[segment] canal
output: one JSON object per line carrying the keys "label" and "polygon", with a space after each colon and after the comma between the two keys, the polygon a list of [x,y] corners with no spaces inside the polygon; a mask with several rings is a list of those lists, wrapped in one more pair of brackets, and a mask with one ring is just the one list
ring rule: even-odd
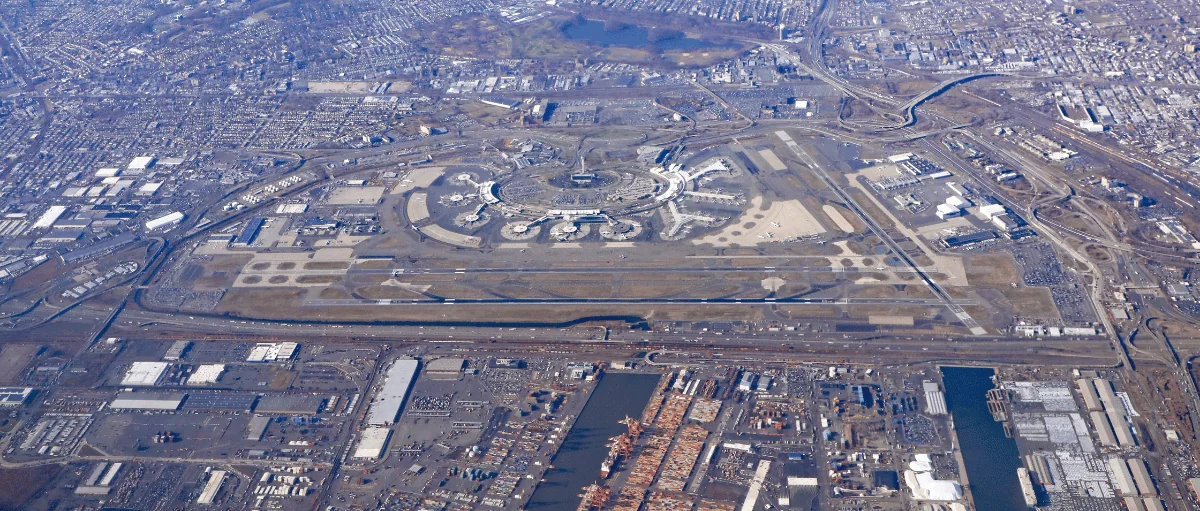
{"label": "canal", "polygon": [[995,373],[992,368],[942,367],[942,372],[946,394],[947,407],[952,416],[971,494],[977,511],[1010,511],[1027,509],[1017,476],[1017,468],[1021,466],[1020,456],[1015,441],[1005,436],[1002,424],[993,420],[987,406],[986,393],[994,387],[992,378]]}
{"label": "canal", "polygon": [[552,462],[553,468],[547,470],[542,481],[538,485],[524,509],[531,510],[561,510],[568,511],[576,509],[581,501],[580,494],[584,488],[598,479],[600,466],[607,454],[608,440],[625,432],[626,427],[618,422],[627,416],[639,418],[660,379],[660,375],[649,374],[608,373],[602,378],[570,431]]}

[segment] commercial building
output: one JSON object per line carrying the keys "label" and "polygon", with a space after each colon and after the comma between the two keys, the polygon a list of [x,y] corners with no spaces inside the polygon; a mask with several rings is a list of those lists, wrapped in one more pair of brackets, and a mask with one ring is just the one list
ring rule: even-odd
{"label": "commercial building", "polygon": [[420,361],[409,359],[396,359],[388,370],[381,388],[376,394],[368,412],[367,424],[371,426],[385,426],[395,422],[399,416],[418,371]]}
{"label": "commercial building", "polygon": [[372,427],[364,430],[360,436],[359,444],[353,455],[354,458],[365,459],[377,459],[382,457],[386,450],[392,431],[384,427]]}
{"label": "commercial building", "polygon": [[521,101],[497,97],[490,97],[488,98],[482,98],[480,101],[485,104],[508,109],[516,109],[521,105]]}
{"label": "commercial building", "polygon": [[120,385],[129,386],[153,386],[159,382],[170,364],[166,362],[134,362],[124,376]]}
{"label": "commercial building", "polygon": [[979,231],[977,232],[943,238],[941,243],[947,248],[954,248],[997,239],[996,233],[992,231]]}

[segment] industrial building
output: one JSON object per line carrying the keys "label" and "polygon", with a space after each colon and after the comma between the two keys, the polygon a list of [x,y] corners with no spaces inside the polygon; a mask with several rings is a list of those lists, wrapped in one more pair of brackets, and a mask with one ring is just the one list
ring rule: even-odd
{"label": "industrial building", "polygon": [[187,395],[179,393],[157,393],[125,392],[120,394],[110,403],[109,408],[116,410],[150,410],[169,411],[178,410],[181,406]]}
{"label": "industrial building", "polygon": [[226,366],[223,364],[205,364],[199,366],[188,379],[186,385],[210,385],[216,383],[224,371]]}
{"label": "industrial building", "polygon": [[979,231],[972,233],[947,237],[941,240],[943,245],[947,248],[953,248],[965,246],[986,241],[994,240],[998,237],[994,231]]}
{"label": "industrial building", "polygon": [[302,394],[300,395],[268,395],[261,397],[255,410],[257,413],[283,415],[316,415],[325,399],[320,396]]}
{"label": "industrial building", "polygon": [[945,399],[944,394],[940,389],[937,383],[932,381],[925,381],[922,383],[926,401],[926,412],[932,415],[947,415],[948,411]]}
{"label": "industrial building", "polygon": [[121,385],[126,386],[152,386],[158,383],[168,368],[170,364],[166,362],[158,362],[141,361],[133,363],[122,379]]}
{"label": "industrial building", "polygon": [[16,407],[26,403],[33,392],[33,388],[11,387],[0,387],[0,407]]}
{"label": "industrial building", "polygon": [[246,359],[247,362],[267,362],[286,361],[292,359],[300,346],[294,342],[281,342],[279,343],[259,343],[254,346]]}
{"label": "industrial building", "polygon": [[168,349],[164,355],[162,360],[173,361],[181,360],[191,346],[193,342],[184,340],[180,340],[174,342]]}
{"label": "industrial building", "polygon": [[1125,461],[1117,457],[1107,459],[1109,471],[1112,476],[1112,480],[1119,493],[1124,496],[1133,496],[1138,494],[1134,480],[1126,465]]}
{"label": "industrial building", "polygon": [[197,499],[197,503],[202,504],[212,504],[214,501],[223,484],[227,472],[223,470],[212,470],[209,477],[200,495]]}
{"label": "industrial building", "polygon": [[152,166],[156,161],[154,157],[146,156],[140,156],[135,158],[128,164],[127,169],[132,170],[145,170]]}
{"label": "industrial building", "polygon": [[266,217],[253,217],[248,220],[246,224],[232,243],[233,246],[242,247],[246,247],[252,244],[257,237],[261,229],[266,222]]}
{"label": "industrial building", "polygon": [[67,208],[66,206],[54,205],[56,206],[51,206],[38,218],[32,226],[32,229],[48,229],[66,212]]}
{"label": "industrial building", "polygon": [[462,358],[445,357],[433,360],[426,364],[425,371],[428,376],[435,378],[456,378],[460,376],[466,364],[466,360]]}
{"label": "industrial building", "polygon": [[182,212],[172,212],[153,219],[146,222],[145,227],[146,231],[152,231],[172,226],[181,223],[185,216]]}
{"label": "industrial building", "polygon": [[359,444],[353,455],[354,458],[365,459],[377,459],[382,457],[386,450],[392,431],[384,427],[372,427],[364,430],[360,436]]}
{"label": "industrial building", "polygon": [[260,415],[256,415],[250,419],[248,426],[246,439],[252,441],[261,441],[271,421],[270,417]]}
{"label": "industrial building", "polygon": [[420,361],[411,359],[396,359],[388,370],[383,383],[370,406],[367,418],[367,424],[371,426],[385,426],[395,422],[399,416],[418,371]]}

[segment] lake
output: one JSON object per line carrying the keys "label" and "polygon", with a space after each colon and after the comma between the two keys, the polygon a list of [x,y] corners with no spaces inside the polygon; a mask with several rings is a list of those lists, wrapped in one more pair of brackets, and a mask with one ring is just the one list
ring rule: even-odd
{"label": "lake", "polygon": [[684,37],[676,37],[653,41],[650,37],[650,30],[636,25],[623,25],[617,30],[606,30],[605,22],[593,20],[585,20],[584,22],[572,24],[563,29],[564,35],[571,40],[587,41],[605,46],[618,46],[637,47],[652,46],[661,50],[694,50],[719,46],[715,44],[692,38]]}

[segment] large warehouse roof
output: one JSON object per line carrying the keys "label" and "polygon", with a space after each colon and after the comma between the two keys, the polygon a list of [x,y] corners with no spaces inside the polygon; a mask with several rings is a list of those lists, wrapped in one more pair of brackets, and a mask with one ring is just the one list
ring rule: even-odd
{"label": "large warehouse roof", "polygon": [[127,392],[119,394],[117,398],[113,400],[109,407],[113,409],[154,410],[177,410],[181,405],[186,395],[179,393],[143,393]]}
{"label": "large warehouse roof", "polygon": [[373,459],[382,457],[387,447],[391,434],[391,429],[380,427],[372,427],[365,430],[361,433],[359,444],[353,455],[354,458],[369,459]]}
{"label": "large warehouse roof", "polygon": [[126,373],[120,384],[127,386],[151,386],[157,384],[169,366],[167,362],[134,362]]}
{"label": "large warehouse roof", "polygon": [[381,426],[393,423],[397,420],[412,384],[415,379],[420,361],[408,359],[397,359],[389,369],[382,387],[376,395],[369,409],[367,420],[368,425],[375,426]]}

